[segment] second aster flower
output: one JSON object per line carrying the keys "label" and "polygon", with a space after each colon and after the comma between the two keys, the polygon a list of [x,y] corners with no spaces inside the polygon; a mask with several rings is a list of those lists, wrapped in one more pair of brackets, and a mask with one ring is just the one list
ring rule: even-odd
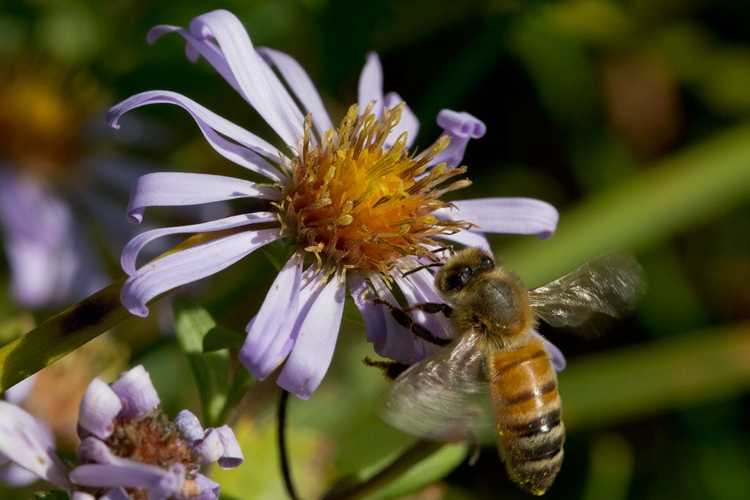
{"label": "second aster flower", "polygon": [[0,401],[0,465],[5,461],[17,469],[45,480],[68,491],[74,500],[113,499],[154,500],[215,500],[219,498],[219,486],[201,473],[201,467],[216,462],[221,468],[231,468],[242,464],[243,456],[232,430],[227,426],[204,430],[197,418],[187,410],[182,410],[172,422],[160,409],[160,400],[146,370],[140,365],[122,374],[111,386],[98,379],[91,381],[81,402],[78,425],[81,442],[78,452],[80,464],[69,472],[55,452],[51,434],[44,424],[13,404]]}
{"label": "second aster flower", "polygon": [[[439,260],[442,240],[489,248],[484,232],[535,234],[545,238],[554,231],[559,214],[550,204],[528,198],[493,198],[446,202],[442,195],[470,185],[461,162],[468,140],[484,136],[485,124],[468,113],[444,110],[436,118],[445,133],[421,153],[411,150],[420,122],[396,93],[383,94],[382,70],[378,56],[370,53],[359,81],[359,100],[335,127],[309,77],[293,58],[270,48],[255,48],[238,18],[222,9],[194,18],[188,29],[172,26],[157,26],[148,34],[151,42],[166,33],[177,33],[187,42],[186,55],[194,61],[202,56],[264,118],[284,144],[280,149],[184,96],[170,91],[149,91],[134,96],[111,108],[109,119],[114,127],[122,113],[147,104],[170,103],[188,111],[211,146],[227,159],[269,180],[263,184],[240,178],[191,173],[163,172],[142,176],[131,198],[129,217],[139,223],[147,207],[193,205],[240,198],[264,199],[268,209],[196,224],[146,231],[130,241],[122,253],[122,266],[129,276],[122,292],[122,302],[134,315],[148,315],[147,302],[163,292],[218,272],[272,241],[287,238],[295,249],[273,283],[258,314],[248,324],[246,341],[239,357],[255,377],[265,379],[286,360],[277,384],[302,398],[308,398],[319,385],[331,361],[341,321],[347,290],[364,316],[368,337],[380,354],[411,364],[425,355],[431,347],[395,323],[384,306],[373,302],[373,297],[396,304],[392,291],[398,288],[408,303],[441,301],[427,269],[404,275],[424,262]],[[201,234],[186,247],[139,267],[135,263],[142,249],[152,241],[170,234]],[[451,337],[447,320],[418,314],[414,318],[439,337]]]}

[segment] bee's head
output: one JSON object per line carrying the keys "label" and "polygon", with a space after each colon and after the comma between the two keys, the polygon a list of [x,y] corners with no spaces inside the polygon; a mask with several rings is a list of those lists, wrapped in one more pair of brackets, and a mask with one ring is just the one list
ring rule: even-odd
{"label": "bee's head", "polygon": [[440,270],[437,274],[435,280],[436,286],[441,293],[448,298],[454,296],[465,288],[478,277],[494,269],[495,263],[491,255],[479,248],[467,248],[452,256]]}

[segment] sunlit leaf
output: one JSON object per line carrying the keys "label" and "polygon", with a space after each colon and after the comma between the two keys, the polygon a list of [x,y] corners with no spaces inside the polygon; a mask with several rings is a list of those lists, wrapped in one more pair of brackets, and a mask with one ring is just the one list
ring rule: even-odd
{"label": "sunlit leaf", "polygon": [[204,341],[209,332],[216,328],[216,323],[208,312],[199,306],[182,299],[176,299],[173,306],[177,339],[186,355],[191,366],[200,394],[204,418],[208,425],[214,425],[217,421],[225,406],[230,383],[229,378],[229,353],[226,349],[205,353],[203,349]]}

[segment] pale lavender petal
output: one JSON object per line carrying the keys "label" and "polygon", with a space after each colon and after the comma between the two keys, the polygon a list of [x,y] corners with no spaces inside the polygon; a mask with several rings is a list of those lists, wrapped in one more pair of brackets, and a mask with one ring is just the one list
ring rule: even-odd
{"label": "pale lavender petal", "polygon": [[220,436],[216,429],[208,429],[204,438],[192,448],[202,464],[206,465],[215,462],[219,460],[223,453],[224,449]]}
{"label": "pale lavender petal", "polygon": [[111,489],[105,492],[105,494],[99,497],[98,500],[130,500],[130,498],[126,491],[122,488],[114,488],[116,489]]}
{"label": "pale lavender petal", "polygon": [[31,392],[33,390],[36,378],[36,374],[19,382],[5,391],[4,398],[7,401],[16,405],[20,405],[24,402]]}
{"label": "pale lavender petal", "polygon": [[83,439],[78,448],[78,455],[81,461],[86,462],[90,462],[102,464],[116,464],[120,459],[119,457],[115,456],[104,442],[92,436]]}
{"label": "pale lavender petal", "polygon": [[160,405],[160,399],[154,387],[149,374],[142,365],[138,365],[123,373],[111,386],[113,390],[119,397],[123,404],[119,417],[126,419],[139,419],[155,409]]}
{"label": "pale lavender petal", "polygon": [[365,325],[365,331],[368,341],[374,344],[375,349],[379,352],[386,340],[386,328],[384,312],[384,307],[374,302],[374,299],[378,298],[365,277],[357,273],[353,273],[349,276],[350,294],[355,304],[363,318]]}
{"label": "pale lavender petal", "polygon": [[190,500],[218,500],[220,493],[220,485],[202,474],[197,474],[195,480],[196,483],[200,492],[197,497]]}
{"label": "pale lavender petal", "polygon": [[243,463],[244,459],[244,455],[233,431],[229,426],[225,425],[216,429],[223,447],[223,452],[218,461],[219,467],[226,469],[237,467]]}
{"label": "pale lavender petal", "polygon": [[553,366],[557,373],[561,372],[565,369],[566,365],[566,359],[563,353],[555,345],[540,334],[536,332],[533,333],[540,338],[543,342],[547,351],[551,358]]}
{"label": "pale lavender petal", "polygon": [[239,355],[240,360],[244,365],[256,378],[263,380],[275,370],[284,359],[289,351],[293,325],[297,319],[302,275],[303,256],[299,254],[294,254],[281,270],[271,286],[258,313],[247,326],[247,336]]}
{"label": "pale lavender petal", "polygon": [[143,317],[148,315],[147,303],[153,298],[162,293],[182,285],[203,279],[224,269],[261,247],[279,238],[279,229],[266,229],[254,231],[250,230],[206,242],[157,259],[145,265],[129,278],[123,286],[121,293],[121,302],[132,314]]}
{"label": "pale lavender petal", "polygon": [[277,200],[280,196],[280,190],[274,187],[232,177],[208,174],[172,172],[155,172],[140,177],[133,191],[128,208],[128,215],[132,222],[138,223],[142,221],[145,208],[157,206],[178,206],[197,205],[248,197],[270,200]]}
{"label": "pale lavender petal", "polygon": [[557,210],[551,205],[543,201],[529,198],[484,198],[480,199],[462,200],[452,202],[455,208],[440,209],[432,213],[438,217],[470,222],[478,226],[473,230],[488,233],[526,234],[535,235],[541,238],[547,238],[555,231],[559,217]]}
{"label": "pale lavender petal", "polygon": [[239,19],[227,10],[216,10],[197,17],[191,21],[189,31],[196,39],[216,41],[215,47],[220,50],[225,62],[238,85],[241,94],[269,124],[288,146],[295,149],[303,131],[303,117],[293,100],[277,77],[255,50],[248,34]]}
{"label": "pale lavender petal", "polygon": [[381,117],[383,106],[383,74],[381,62],[377,54],[372,52],[367,55],[367,60],[360,76],[358,87],[358,101],[360,114],[372,102],[374,102],[373,111],[376,117]]}
{"label": "pale lavender petal", "polygon": [[299,63],[287,54],[270,48],[263,47],[256,49],[262,57],[276,68],[304,107],[311,115],[313,123],[320,135],[333,128],[332,123],[319,94],[311,79]]}
{"label": "pale lavender petal", "polygon": [[358,285],[355,276],[352,293],[355,303],[362,313],[364,318],[367,337],[378,354],[409,365],[414,363],[425,357],[426,352],[422,340],[396,322],[388,307],[372,303],[376,297],[398,307],[398,302],[388,288],[379,277],[374,276],[370,278],[375,296],[371,297],[366,293],[356,293],[362,289]]}
{"label": "pale lavender petal", "polygon": [[231,161],[252,171],[278,182],[284,179],[284,175],[267,160],[276,160],[282,158],[281,153],[267,142],[242,128],[216,114],[192,100],[180,94],[169,91],[149,91],[132,96],[114,106],[108,111],[107,120],[112,128],[119,128],[118,120],[125,113],[135,108],[151,104],[163,103],[176,105],[182,108],[192,116],[202,133],[211,146],[220,154]]}
{"label": "pale lavender petal", "polygon": [[181,491],[185,478],[185,468],[180,464],[174,465],[167,470],[154,466],[126,459],[119,459],[116,464],[89,464],[81,465],[72,470],[69,478],[77,485],[95,488],[128,488],[147,489],[149,496],[149,500],[165,500]]}
{"label": "pale lavender petal", "polygon": [[115,420],[122,409],[123,405],[119,397],[109,385],[97,378],[92,381],[87,388],[80,405],[79,414],[79,426],[94,435],[102,439],[108,438],[113,433]]}
{"label": "pale lavender petal", "polygon": [[0,455],[15,464],[58,486],[68,488],[70,484],[67,479],[66,468],[54,451],[54,447],[51,442],[49,430],[20,407],[0,400]]}
{"label": "pale lavender petal", "polygon": [[[411,146],[416,138],[420,127],[419,121],[416,116],[408,106],[404,103],[400,121],[390,133],[385,144],[393,144],[401,133],[407,132],[407,147]],[[389,109],[394,107],[404,101],[396,92],[389,92],[384,99],[384,106]]]}
{"label": "pale lavender petal", "polygon": [[486,237],[481,233],[469,230],[462,230],[457,233],[450,235],[442,234],[437,236],[438,238],[457,243],[467,247],[478,247],[490,253],[492,252],[490,245]]}
{"label": "pale lavender petal", "polygon": [[274,222],[278,219],[272,212],[257,212],[253,213],[236,215],[208,222],[196,224],[155,229],[141,233],[129,241],[123,250],[121,257],[121,266],[130,277],[137,273],[136,266],[137,258],[144,247],[156,239],[170,235],[202,233],[226,230],[256,224]]}
{"label": "pale lavender petal", "polygon": [[335,275],[317,292],[311,297],[305,316],[298,318],[298,325],[294,325],[299,332],[293,348],[277,381],[281,387],[303,399],[308,399],[319,385],[325,375],[332,359],[343,313],[346,287],[343,279]]}
{"label": "pale lavender petal", "polygon": [[181,410],[176,416],[174,421],[180,432],[185,439],[191,443],[203,439],[204,435],[204,430],[198,418],[193,413],[188,410]]}
{"label": "pale lavender petal", "polygon": [[434,165],[445,162],[450,166],[456,166],[462,162],[466,147],[470,139],[482,138],[486,132],[486,127],[484,123],[469,113],[456,111],[445,109],[438,114],[437,121],[438,125],[444,129],[444,133],[450,138],[450,142],[449,146],[435,157],[430,164]]}
{"label": "pale lavender petal", "polygon": [[[72,494],[72,500],[97,500],[95,496],[89,493],[80,491],[77,491]],[[103,498],[105,497],[100,497],[100,500]]]}
{"label": "pale lavender petal", "polygon": [[0,485],[6,485],[15,488],[25,487],[41,478],[38,475],[14,463],[9,463],[4,465],[0,465]]}
{"label": "pale lavender petal", "polygon": [[11,291],[15,299],[23,306],[33,308],[56,306],[84,297],[104,285],[107,281],[98,267],[98,263],[83,244],[79,229],[75,223],[70,207],[41,183],[29,178],[14,175],[0,168],[0,231],[4,234],[2,238],[11,273]]}

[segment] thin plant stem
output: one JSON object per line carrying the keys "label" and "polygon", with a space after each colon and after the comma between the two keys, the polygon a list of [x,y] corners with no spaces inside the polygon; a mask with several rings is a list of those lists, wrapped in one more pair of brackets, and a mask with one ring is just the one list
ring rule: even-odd
{"label": "thin plant stem", "polygon": [[322,500],[354,500],[366,497],[408,472],[412,467],[440,449],[445,443],[423,440],[418,440],[389,464],[370,477],[358,482],[336,486],[325,495]]}
{"label": "thin plant stem", "polygon": [[299,500],[294,484],[291,473],[291,469],[288,457],[286,442],[286,417],[289,394],[286,390],[282,390],[280,395],[277,419],[278,419],[278,430],[277,434],[280,463],[285,488],[290,499],[293,500]]}

